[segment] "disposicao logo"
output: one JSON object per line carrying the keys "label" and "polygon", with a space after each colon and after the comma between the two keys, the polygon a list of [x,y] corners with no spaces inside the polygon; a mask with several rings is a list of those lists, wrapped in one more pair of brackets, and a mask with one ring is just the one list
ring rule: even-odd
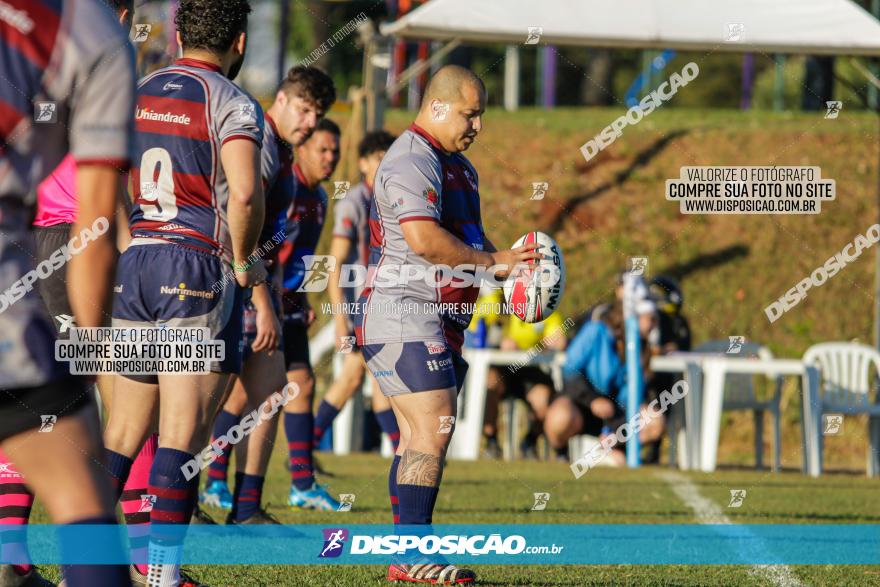
{"label": "disposicao logo", "polygon": [[327,529],[323,529],[324,541],[323,547],[318,556],[320,558],[335,558],[340,556],[343,551],[343,546],[349,535],[348,530],[340,528],[333,528]]}

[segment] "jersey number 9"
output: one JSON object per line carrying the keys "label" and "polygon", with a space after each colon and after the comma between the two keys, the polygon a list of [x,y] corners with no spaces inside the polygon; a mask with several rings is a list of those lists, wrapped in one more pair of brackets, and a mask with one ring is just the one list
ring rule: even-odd
{"label": "jersey number 9", "polygon": [[[140,206],[144,219],[153,221],[168,222],[177,216],[178,212],[173,182],[171,157],[167,150],[160,148],[150,148],[143,153],[140,169]],[[156,174],[157,164],[159,167],[158,178]]]}

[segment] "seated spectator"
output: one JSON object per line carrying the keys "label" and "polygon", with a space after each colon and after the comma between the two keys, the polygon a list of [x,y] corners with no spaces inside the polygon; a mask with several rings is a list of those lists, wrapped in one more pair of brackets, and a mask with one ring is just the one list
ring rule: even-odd
{"label": "seated spectator", "polygon": [[[565,381],[561,394],[550,404],[544,424],[545,436],[560,457],[568,459],[568,440],[575,435],[586,434],[601,437],[613,433],[625,422],[627,405],[624,322],[622,304],[618,298],[601,320],[588,320],[570,343],[565,368]],[[642,350],[641,358],[646,386],[641,410],[658,395],[648,368],[651,354],[646,338],[656,325],[656,305],[646,294],[637,305]],[[662,418],[653,418],[640,432],[641,443],[654,442],[661,437],[665,423]],[[616,445],[610,456],[615,463],[624,464],[625,458],[622,445]]]}
{"label": "seated spectator", "polygon": [[[497,429],[498,407],[502,399],[513,398],[525,401],[528,406],[528,430],[519,447],[524,458],[537,459],[537,440],[543,432],[543,422],[554,393],[552,377],[539,367],[526,365],[517,369],[493,366],[489,367],[486,408],[484,419],[484,434],[487,438],[487,452],[491,456],[500,457],[497,440]],[[501,350],[526,351],[533,349],[540,352],[565,350],[567,342],[563,319],[557,311],[544,320],[536,323],[526,323],[513,316],[509,316],[501,345]]]}
{"label": "seated spectator", "polygon": [[688,321],[682,314],[682,308],[684,300],[682,291],[677,281],[670,277],[662,275],[657,275],[651,280],[649,286],[652,297],[657,300],[658,308],[658,321],[660,354],[667,354],[671,352],[691,350],[691,334]]}
{"label": "seated spectator", "polygon": [[[688,321],[682,313],[684,299],[682,291],[677,281],[670,277],[662,275],[658,275],[651,279],[649,287],[651,296],[658,302],[658,322],[656,331],[656,345],[652,345],[652,352],[656,355],[664,355],[672,352],[691,351],[691,334]],[[653,378],[654,387],[659,390],[670,390],[675,383],[683,378],[683,373],[656,373]],[[660,440],[650,444],[644,462],[649,463],[659,462]]]}
{"label": "seated spectator", "polygon": [[[521,452],[528,458],[536,458],[537,438],[541,435],[546,411],[554,392],[552,378],[539,368],[526,366],[518,369],[514,372],[506,367],[490,366],[487,375],[487,395],[484,416],[483,434],[486,439],[486,447],[483,453],[487,458],[500,458],[502,453],[497,437],[498,423],[498,408],[503,398],[516,398],[525,401],[529,407],[529,428],[520,445]],[[484,288],[476,303],[476,310],[465,337],[465,344],[472,348],[500,348],[504,350],[565,350],[566,342],[562,317],[555,312],[542,322],[531,324],[495,311],[503,309],[504,299],[501,289]]]}

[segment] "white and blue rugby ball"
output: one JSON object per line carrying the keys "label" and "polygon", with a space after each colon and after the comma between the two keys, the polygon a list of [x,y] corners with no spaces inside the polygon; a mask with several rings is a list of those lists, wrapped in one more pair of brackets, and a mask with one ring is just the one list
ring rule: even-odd
{"label": "white and blue rugby ball", "polygon": [[553,238],[543,232],[529,232],[516,241],[512,248],[534,243],[539,245],[537,251],[545,256],[539,262],[529,261],[528,266],[511,274],[504,283],[503,288],[505,298],[510,312],[525,322],[532,323],[543,321],[559,307],[565,284],[565,268],[561,250]]}

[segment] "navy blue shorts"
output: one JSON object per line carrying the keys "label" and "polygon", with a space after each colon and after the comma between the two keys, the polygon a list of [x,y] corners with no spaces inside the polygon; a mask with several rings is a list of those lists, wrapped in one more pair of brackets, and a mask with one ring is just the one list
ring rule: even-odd
{"label": "navy blue shorts", "polygon": [[459,393],[464,382],[468,364],[458,353],[449,349],[444,342],[426,341],[413,341],[362,345],[362,351],[367,367],[376,379],[384,395],[389,397],[409,393],[441,389],[455,388]]}
{"label": "navy blue shorts", "polygon": [[[130,246],[120,257],[117,270],[113,311],[113,327],[151,328],[161,323],[169,327],[209,328],[212,339],[224,342],[225,356],[223,361],[213,363],[212,371],[226,373],[240,373],[242,361],[242,318],[243,314],[242,291],[236,284],[224,280],[225,266],[220,258],[197,250],[176,245],[145,244]],[[155,376],[134,376],[139,380],[150,382],[156,380]]]}
{"label": "navy blue shorts", "polygon": [[286,369],[288,372],[303,369],[311,369],[309,340],[308,333],[308,328],[302,320],[285,317],[282,323],[283,333],[283,344]]}

